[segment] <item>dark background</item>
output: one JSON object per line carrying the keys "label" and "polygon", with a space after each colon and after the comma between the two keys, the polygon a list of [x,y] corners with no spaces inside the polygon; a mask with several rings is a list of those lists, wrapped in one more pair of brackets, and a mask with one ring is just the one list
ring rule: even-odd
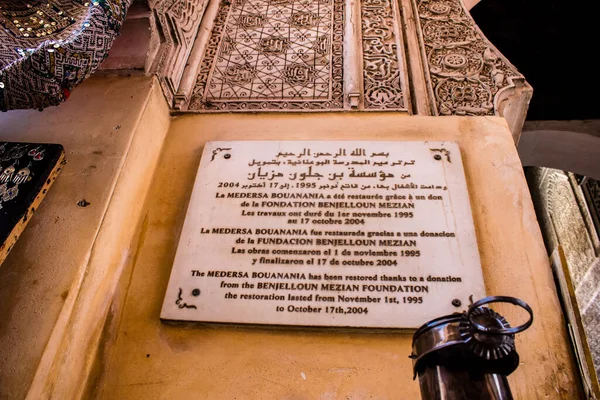
{"label": "dark background", "polygon": [[479,27],[487,37],[500,51],[525,77],[534,90],[526,120],[548,120],[593,119],[600,118],[598,95],[598,76],[600,45],[598,41],[600,29],[600,20],[593,20],[596,15],[595,2],[578,2],[550,0],[545,1],[511,0],[483,0],[469,11]]}

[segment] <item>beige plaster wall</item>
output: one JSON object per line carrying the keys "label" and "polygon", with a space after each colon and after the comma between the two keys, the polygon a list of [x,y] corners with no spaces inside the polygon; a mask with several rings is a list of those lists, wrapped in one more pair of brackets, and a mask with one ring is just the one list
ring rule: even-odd
{"label": "beige plaster wall", "polygon": [[[410,353],[411,333],[358,331],[253,329],[231,326],[165,325],[158,320],[179,236],[204,143],[209,140],[457,140],[461,148],[488,295],[512,295],[527,301],[536,312],[534,326],[516,338],[521,360],[520,368],[509,378],[516,399],[572,399],[581,396],[560,308],[542,240],[511,133],[502,118],[438,117],[410,117],[389,113],[285,114],[231,114],[182,116],[174,118],[165,142],[152,187],[142,213],[145,217],[134,261],[120,282],[120,290],[115,298],[91,385],[88,391],[89,397],[101,399],[369,399],[415,399],[419,397],[418,383],[412,380]],[[516,317],[510,310],[498,307],[510,320]]]}
{"label": "beige plaster wall", "polygon": [[[83,83],[64,105],[42,111],[12,111],[0,115],[0,141],[52,142],[62,144],[65,148],[67,164],[0,269],[0,399],[24,399],[29,392],[32,398],[39,398],[61,350],[61,343],[74,348],[83,343],[75,336],[66,336],[73,323],[76,306],[82,299],[81,289],[97,271],[107,269],[110,260],[126,260],[127,238],[122,236],[116,245],[99,247],[101,238],[109,232],[128,232],[128,225],[138,223],[128,201],[143,195],[144,181],[147,188],[162,142],[170,122],[168,109],[155,79],[151,77],[96,76]],[[132,170],[138,171],[134,182],[129,181],[126,195],[120,193],[124,178]],[[85,369],[79,364],[67,375],[74,379]],[[109,216],[116,213],[119,224],[108,229]],[[83,198],[91,204],[84,208],[76,205]],[[102,313],[91,316],[103,325]],[[85,331],[80,334],[90,338],[93,332]],[[135,156],[137,147],[142,149],[142,155]],[[99,252],[104,258],[102,263],[97,262]]]}

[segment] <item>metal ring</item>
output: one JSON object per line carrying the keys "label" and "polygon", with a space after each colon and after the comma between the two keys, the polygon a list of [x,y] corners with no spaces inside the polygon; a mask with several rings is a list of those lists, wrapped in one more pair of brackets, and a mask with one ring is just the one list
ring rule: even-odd
{"label": "metal ring", "polygon": [[[472,304],[467,313],[467,318],[469,322],[475,329],[481,333],[506,335],[515,334],[524,331],[532,325],[533,321],[533,312],[530,306],[522,300],[513,297],[505,296],[491,296],[482,299]],[[488,303],[509,303],[520,307],[524,309],[529,313],[530,317],[528,321],[520,326],[509,328],[502,328],[486,327],[472,320],[472,312],[476,309]]]}

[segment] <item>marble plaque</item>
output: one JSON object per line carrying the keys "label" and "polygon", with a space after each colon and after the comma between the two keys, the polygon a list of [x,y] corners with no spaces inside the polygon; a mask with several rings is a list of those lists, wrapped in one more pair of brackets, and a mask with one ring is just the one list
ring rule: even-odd
{"label": "marble plaque", "polygon": [[476,300],[485,296],[481,267],[459,146],[453,142],[268,141],[234,141],[230,142],[208,142],[205,147],[180,239],[161,314],[163,320],[283,325],[389,328],[416,328],[428,320],[465,309],[471,295]]}

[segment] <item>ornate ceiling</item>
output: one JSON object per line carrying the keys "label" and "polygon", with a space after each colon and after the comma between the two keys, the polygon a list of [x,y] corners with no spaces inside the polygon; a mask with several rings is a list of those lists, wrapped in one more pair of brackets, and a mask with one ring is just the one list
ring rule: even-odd
{"label": "ornate ceiling", "polygon": [[105,57],[123,22],[127,9],[133,0],[3,0],[0,4],[0,56],[0,110],[33,108],[40,109],[59,104],[67,99],[72,89],[93,73]]}

